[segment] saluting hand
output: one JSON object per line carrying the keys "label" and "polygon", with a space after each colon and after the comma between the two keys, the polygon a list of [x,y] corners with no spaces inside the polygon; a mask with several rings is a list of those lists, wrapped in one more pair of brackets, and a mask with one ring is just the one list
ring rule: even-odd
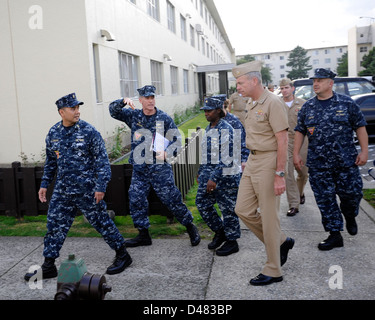
{"label": "saluting hand", "polygon": [[135,110],[135,106],[133,101],[129,98],[124,98],[123,102],[124,102],[125,105],[129,105],[133,110]]}

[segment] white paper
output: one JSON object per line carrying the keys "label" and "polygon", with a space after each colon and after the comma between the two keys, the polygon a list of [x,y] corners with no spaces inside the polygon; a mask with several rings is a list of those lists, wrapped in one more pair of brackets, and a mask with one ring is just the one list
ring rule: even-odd
{"label": "white paper", "polygon": [[154,138],[153,146],[154,145],[153,151],[156,152],[162,152],[166,150],[170,142],[169,140],[165,138],[160,134],[157,131]]}

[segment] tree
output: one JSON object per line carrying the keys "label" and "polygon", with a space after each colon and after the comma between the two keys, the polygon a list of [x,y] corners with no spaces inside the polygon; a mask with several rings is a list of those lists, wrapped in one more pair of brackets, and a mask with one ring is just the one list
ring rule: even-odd
{"label": "tree", "polygon": [[239,59],[237,59],[237,65],[243,64],[249,62],[253,61],[256,59],[253,56],[249,55],[245,55],[243,58]]}
{"label": "tree", "polygon": [[293,69],[286,75],[292,80],[300,78],[304,78],[308,77],[308,71],[312,69],[312,66],[308,64],[309,62],[310,57],[307,57],[307,50],[306,50],[299,46],[296,47],[296,48],[292,50],[289,56],[287,66],[292,68],[290,69]]}
{"label": "tree", "polygon": [[358,76],[371,76],[375,75],[375,46],[368,54],[364,56],[362,61],[361,64],[362,67],[366,69],[364,70],[359,72]]}
{"label": "tree", "polygon": [[338,59],[338,61],[337,72],[338,76],[343,77],[347,77],[348,75],[348,52],[347,52],[343,54],[341,58]]}

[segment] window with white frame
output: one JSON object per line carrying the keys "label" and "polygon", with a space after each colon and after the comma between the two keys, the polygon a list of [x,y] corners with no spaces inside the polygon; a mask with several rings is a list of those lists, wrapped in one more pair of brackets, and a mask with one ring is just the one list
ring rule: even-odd
{"label": "window with white frame", "polygon": [[100,72],[99,53],[99,47],[97,44],[93,44],[93,50],[94,70],[95,83],[96,95],[96,101],[97,103],[101,103],[103,101],[102,94],[101,77]]}
{"label": "window with white frame", "polygon": [[180,16],[181,33],[181,38],[185,41],[187,41],[186,26],[186,19],[181,15]]}
{"label": "window with white frame", "polygon": [[162,63],[155,61],[151,60],[151,82],[154,87],[155,85],[156,91],[156,95],[162,95],[163,91],[162,72]]}
{"label": "window with white frame", "polygon": [[172,95],[177,95],[178,93],[178,68],[173,66],[170,67],[171,85],[171,91]]}
{"label": "window with white frame", "polygon": [[175,8],[168,0],[167,3],[167,11],[168,29],[171,31],[175,33],[176,32],[175,19]]}
{"label": "window with white frame", "polygon": [[184,89],[184,93],[187,94],[189,93],[189,74],[188,70],[183,70],[183,81]]}
{"label": "window with white frame", "polygon": [[138,59],[134,56],[123,52],[119,52],[120,81],[121,95],[123,97],[135,97],[138,95],[136,90],[138,86],[138,65],[137,61]]}
{"label": "window with white frame", "polygon": [[159,0],[147,0],[147,10],[148,14],[156,20],[159,21]]}
{"label": "window with white frame", "polygon": [[190,43],[192,47],[195,47],[195,30],[193,26],[191,24],[190,27]]}

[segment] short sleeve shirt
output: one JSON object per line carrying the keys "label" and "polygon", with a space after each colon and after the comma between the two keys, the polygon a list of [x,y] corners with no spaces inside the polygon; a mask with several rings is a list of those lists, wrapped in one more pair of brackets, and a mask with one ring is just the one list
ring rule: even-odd
{"label": "short sleeve shirt", "polygon": [[284,102],[277,96],[267,90],[266,89],[257,102],[250,99],[247,105],[247,113],[245,121],[246,139],[246,145],[248,149],[259,151],[277,151],[277,140],[275,134],[283,130],[287,130],[289,126],[287,114]]}

